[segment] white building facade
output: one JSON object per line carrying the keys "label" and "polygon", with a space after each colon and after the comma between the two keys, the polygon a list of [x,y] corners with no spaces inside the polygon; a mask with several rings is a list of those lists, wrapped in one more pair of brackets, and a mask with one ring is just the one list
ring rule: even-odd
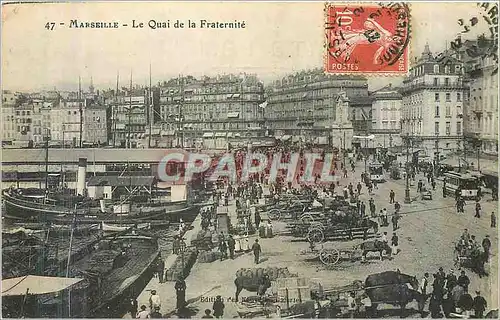
{"label": "white building facade", "polygon": [[463,70],[461,62],[453,58],[447,59],[447,63],[443,63],[434,58],[427,44],[422,55],[410,69],[410,76],[404,80],[402,91],[402,110],[401,119],[403,136],[407,135],[412,137],[413,146],[424,150],[427,155],[433,155],[436,150],[446,153],[458,150],[463,146],[463,116],[464,98],[469,92],[463,82]]}
{"label": "white building facade", "polygon": [[372,143],[374,148],[390,148],[401,145],[401,113],[403,105],[402,95],[397,88],[393,88],[391,84],[376,91],[371,94],[372,99],[372,117],[371,132],[375,137]]}

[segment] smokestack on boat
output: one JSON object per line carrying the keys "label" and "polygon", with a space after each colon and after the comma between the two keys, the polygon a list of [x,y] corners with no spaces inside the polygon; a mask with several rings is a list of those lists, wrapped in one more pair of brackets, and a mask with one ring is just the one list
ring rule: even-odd
{"label": "smokestack on boat", "polygon": [[79,158],[78,170],[77,181],[77,195],[80,195],[85,196],[86,182],[87,158]]}

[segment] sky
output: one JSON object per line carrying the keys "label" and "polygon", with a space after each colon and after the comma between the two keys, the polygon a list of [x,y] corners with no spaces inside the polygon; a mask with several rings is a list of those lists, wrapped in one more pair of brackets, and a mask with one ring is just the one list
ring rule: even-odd
{"label": "sky", "polygon": [[[96,88],[115,88],[117,72],[120,76],[120,86],[128,87],[131,72],[134,84],[143,85],[149,83],[149,67],[151,63],[153,84],[182,74],[195,76],[237,73],[257,74],[265,83],[300,70],[322,67],[324,50],[323,2],[265,2],[243,3],[195,2],[145,3],[63,3],[15,4],[2,6],[2,89],[23,91],[50,90],[78,90],[78,76],[82,76],[82,87],[88,87],[91,76]],[[428,3],[414,1],[411,5],[412,23],[411,56],[419,56],[428,41],[432,52],[440,51],[462,30],[457,20],[478,15],[481,9],[474,2]],[[202,19],[225,22],[245,21],[245,29],[176,29],[171,27],[177,19],[186,23],[188,19],[198,23]],[[67,28],[72,18],[81,21],[115,21],[130,25],[116,29],[83,29]],[[402,78],[387,77],[369,78],[370,89],[376,89],[391,82],[398,85]],[[148,27],[149,20],[162,21],[170,20],[171,28],[154,30]],[[482,19],[469,35],[475,35],[487,31],[486,23]],[[131,29],[132,20],[144,23],[144,28]],[[45,29],[47,22],[56,22],[53,30]]]}

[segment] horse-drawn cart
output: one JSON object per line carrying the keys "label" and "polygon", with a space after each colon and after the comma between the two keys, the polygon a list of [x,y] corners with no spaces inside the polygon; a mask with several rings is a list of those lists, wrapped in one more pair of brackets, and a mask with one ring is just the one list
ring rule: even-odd
{"label": "horse-drawn cart", "polygon": [[310,246],[309,250],[303,251],[302,250],[301,255],[306,256],[306,260],[312,260],[319,259],[323,265],[328,266],[332,266],[338,263],[342,260],[349,260],[354,261],[357,257],[357,252],[359,256],[361,256],[361,252],[355,248],[350,247],[348,248],[344,248],[336,246],[331,243],[327,244],[327,243],[322,244],[318,249],[313,242],[310,242]]}
{"label": "horse-drawn cart", "polygon": [[369,241],[364,241],[353,246],[340,246],[336,243],[329,242],[321,244],[317,249],[315,242],[310,242],[309,250],[303,251],[300,253],[305,256],[307,260],[319,259],[324,266],[333,266],[341,261],[345,261],[347,260],[353,262],[360,260],[363,262],[366,261],[367,253],[374,252],[378,253],[381,260],[383,259],[383,253],[391,254],[391,248],[385,243],[378,240],[367,240]]}

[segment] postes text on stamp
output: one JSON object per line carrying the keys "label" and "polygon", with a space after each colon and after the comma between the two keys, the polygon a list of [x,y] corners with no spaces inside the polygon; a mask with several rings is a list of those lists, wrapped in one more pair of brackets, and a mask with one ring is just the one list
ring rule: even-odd
{"label": "postes text on stamp", "polygon": [[408,72],[409,64],[408,46],[410,39],[410,11],[408,5],[404,3],[382,3],[378,4],[370,3],[355,5],[347,5],[328,3],[325,7],[326,18],[325,25],[326,43],[325,72],[335,74],[372,74],[403,75]]}

